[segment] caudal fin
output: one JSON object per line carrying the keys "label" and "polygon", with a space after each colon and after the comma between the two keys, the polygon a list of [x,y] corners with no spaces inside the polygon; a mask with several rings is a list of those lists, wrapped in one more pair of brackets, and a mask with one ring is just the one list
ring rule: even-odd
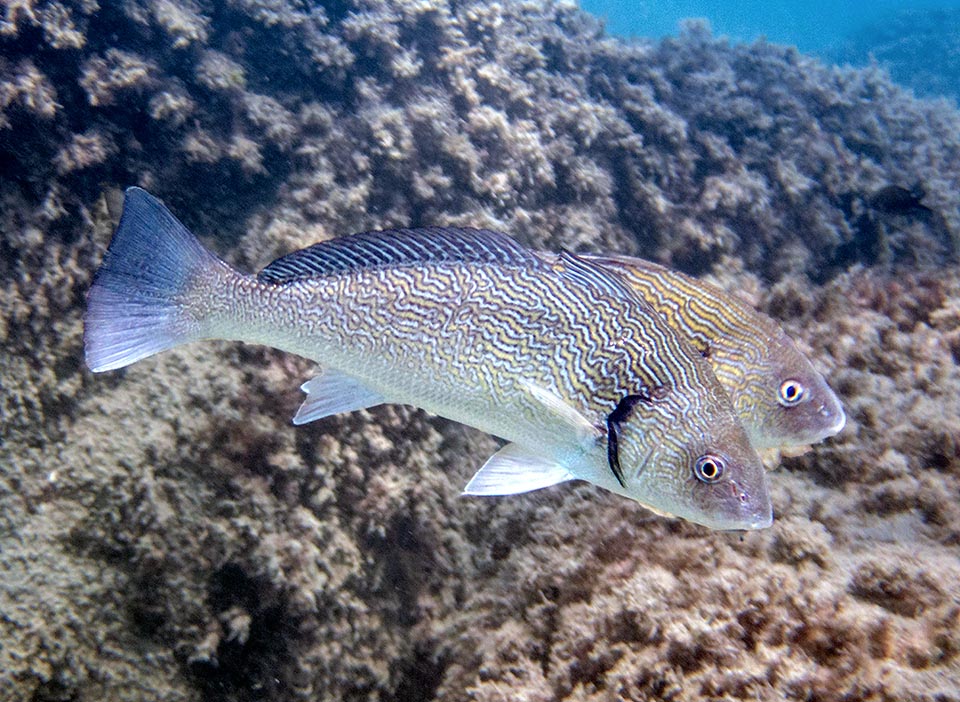
{"label": "caudal fin", "polygon": [[120,222],[88,294],[84,326],[84,340],[86,363],[93,372],[101,372],[126,366],[148,356],[197,338],[198,323],[190,313],[187,293],[202,274],[226,265],[206,249],[166,208],[160,201],[142,189],[133,187],[126,190]]}

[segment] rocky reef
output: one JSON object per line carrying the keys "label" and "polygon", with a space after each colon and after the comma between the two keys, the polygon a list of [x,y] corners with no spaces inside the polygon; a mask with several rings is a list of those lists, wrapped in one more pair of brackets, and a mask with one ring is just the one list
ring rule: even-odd
{"label": "rocky reef", "polygon": [[[876,68],[841,71],[778,45],[729,46],[699,24],[661,43],[623,44],[568,3],[333,2],[322,5],[288,0],[5,0],[0,18],[0,342],[0,700],[588,700],[628,699],[960,700],[960,238],[960,114],[946,103],[916,100]],[[385,406],[296,428],[289,424],[311,364],[266,349],[223,343],[193,345],[100,377],[83,368],[81,319],[85,291],[113,230],[118,189],[135,183],[151,189],[228,260],[250,270],[293,248],[360,229],[451,223],[499,228],[536,247],[619,251],[654,258],[747,294],[807,346],[843,397],[850,420],[844,433],[772,473],[776,525],[758,534],[723,534],[653,516],[622,498],[574,485],[498,500],[461,498],[460,488],[497,443],[492,438],[405,407]],[[877,208],[871,196],[886,186],[923,184],[923,211]]]}

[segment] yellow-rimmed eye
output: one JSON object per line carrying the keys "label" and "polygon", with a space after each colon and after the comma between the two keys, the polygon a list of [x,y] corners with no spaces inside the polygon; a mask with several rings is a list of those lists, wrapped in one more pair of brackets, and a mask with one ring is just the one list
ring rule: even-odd
{"label": "yellow-rimmed eye", "polygon": [[716,455],[707,454],[698,458],[694,465],[694,475],[701,481],[705,483],[714,483],[720,480],[724,471],[724,460]]}
{"label": "yellow-rimmed eye", "polygon": [[802,383],[793,379],[787,379],[781,383],[778,392],[778,399],[781,404],[788,407],[797,405],[803,400],[805,393],[805,389]]}

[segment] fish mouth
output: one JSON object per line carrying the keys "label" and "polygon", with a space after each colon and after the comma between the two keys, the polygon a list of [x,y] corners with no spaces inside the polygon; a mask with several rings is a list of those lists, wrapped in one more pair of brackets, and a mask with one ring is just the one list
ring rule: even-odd
{"label": "fish mouth", "polygon": [[773,520],[773,514],[772,503],[768,493],[765,489],[760,496],[751,496],[741,489],[735,481],[731,481],[731,488],[740,505],[738,520],[740,524],[736,529],[745,530],[757,530],[771,527]]}
{"label": "fish mouth", "polygon": [[833,424],[828,427],[827,432],[824,438],[838,434],[845,427],[846,421],[846,415],[841,405],[837,402],[834,407],[823,406],[820,410],[820,415],[829,418],[832,414],[834,418]]}
{"label": "fish mouth", "polygon": [[[846,415],[839,400],[828,398],[819,402],[816,408],[810,407],[805,414],[798,415],[791,423],[793,424],[790,440],[787,445],[815,444],[834,436],[842,431],[846,424]],[[780,442],[776,447],[782,446],[784,442]]]}
{"label": "fish mouth", "polygon": [[772,504],[768,504],[765,511],[758,512],[750,517],[743,529],[748,530],[758,530],[771,527],[773,522],[773,515]]}
{"label": "fish mouth", "polygon": [[820,426],[819,430],[810,432],[809,436],[805,437],[807,443],[813,444],[834,436],[840,432],[846,426],[846,415],[839,401],[835,399],[831,401],[822,402],[815,415]]}
{"label": "fish mouth", "polygon": [[731,480],[715,486],[720,492],[714,492],[714,498],[710,501],[715,507],[704,511],[708,514],[701,514],[701,519],[694,519],[699,523],[712,529],[730,531],[751,531],[771,527],[773,520],[773,509],[768,490],[764,486],[752,494],[741,488],[737,481]]}
{"label": "fish mouth", "polygon": [[772,505],[768,505],[763,509],[745,514],[740,514],[733,518],[716,520],[694,520],[708,528],[720,531],[755,531],[771,527],[773,522],[773,514]]}

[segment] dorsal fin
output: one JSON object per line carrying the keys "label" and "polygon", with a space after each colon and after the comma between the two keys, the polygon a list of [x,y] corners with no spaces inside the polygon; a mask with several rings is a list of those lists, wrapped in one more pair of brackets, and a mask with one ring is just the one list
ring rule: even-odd
{"label": "dorsal fin", "polygon": [[615,272],[606,269],[587,259],[565,249],[562,249],[558,257],[561,275],[580,284],[600,290],[615,297],[622,296],[636,300],[637,296]]}
{"label": "dorsal fin", "polygon": [[512,263],[539,263],[539,259],[505,234],[488,230],[464,228],[432,227],[365,232],[326,241],[286,255],[272,262],[258,274],[258,281],[268,283],[285,283],[305,279],[330,276],[358,269],[447,262]]}

